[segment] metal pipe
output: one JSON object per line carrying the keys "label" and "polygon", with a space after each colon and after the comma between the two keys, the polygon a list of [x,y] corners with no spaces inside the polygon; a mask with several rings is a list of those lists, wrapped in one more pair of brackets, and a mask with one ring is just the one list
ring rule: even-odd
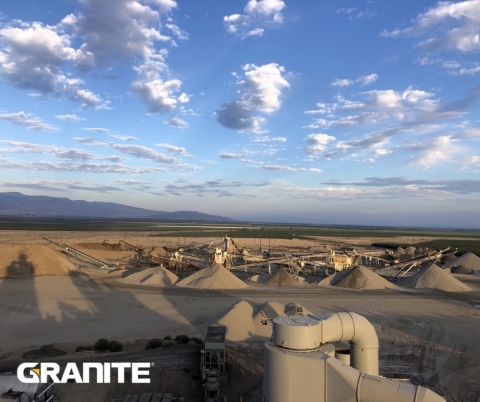
{"label": "metal pipe", "polygon": [[346,342],[350,343],[351,357],[351,366],[361,372],[377,376],[379,375],[379,365],[378,350],[379,348],[378,337],[372,324],[364,317],[358,314],[351,312],[340,312],[322,315],[312,315],[311,317],[320,321],[321,325],[320,340],[322,344],[340,342]]}

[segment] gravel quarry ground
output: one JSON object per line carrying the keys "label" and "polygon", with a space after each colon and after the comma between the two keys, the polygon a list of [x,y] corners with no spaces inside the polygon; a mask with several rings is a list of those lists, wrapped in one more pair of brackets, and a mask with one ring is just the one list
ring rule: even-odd
{"label": "gravel quarry ground", "polygon": [[[480,326],[480,309],[475,307],[475,303],[480,304],[480,278],[470,275],[455,275],[458,279],[470,287],[473,291],[461,293],[424,289],[404,289],[358,290],[319,286],[275,287],[256,284],[244,289],[193,289],[168,285],[163,287],[131,284],[119,280],[126,272],[119,271],[110,274],[92,269],[71,269],[64,272],[55,271],[55,275],[27,275],[16,277],[0,278],[0,370],[18,362],[24,352],[53,343],[58,348],[72,352],[77,345],[91,344],[101,337],[119,340],[123,342],[183,334],[203,337],[204,325],[209,319],[243,300],[258,304],[277,302],[283,305],[294,302],[315,313],[335,311],[352,311],[364,315],[374,324],[380,339],[381,366],[408,366],[420,371],[425,377],[448,389],[457,401],[477,402],[480,397],[480,344],[477,339]],[[232,354],[247,350],[261,359],[263,340],[245,338],[230,345]],[[86,395],[80,384],[71,387],[72,401],[81,400],[79,395]],[[239,384],[248,380],[240,375],[262,376],[259,370],[253,374],[241,369],[235,377]],[[89,392],[88,400],[101,402],[114,394],[98,392],[98,398]],[[93,236],[82,235],[81,241],[69,233],[71,245],[92,240]],[[190,384],[181,374],[172,372],[171,377]],[[28,238],[27,244],[38,244],[38,233],[36,239]],[[302,246],[301,241],[295,240],[294,245]],[[118,236],[135,244],[133,239]],[[101,242],[104,236],[95,236]],[[8,246],[4,241],[0,248]],[[112,243],[117,240],[107,237]]]}

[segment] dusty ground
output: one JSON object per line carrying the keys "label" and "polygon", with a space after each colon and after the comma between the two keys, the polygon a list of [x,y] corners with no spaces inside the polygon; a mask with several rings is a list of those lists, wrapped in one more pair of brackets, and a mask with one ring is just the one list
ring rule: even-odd
{"label": "dusty ground", "polygon": [[[202,325],[208,318],[242,299],[258,302],[275,301],[286,303],[294,301],[317,313],[332,311],[353,311],[366,316],[376,327],[380,340],[381,365],[409,366],[419,370],[428,378],[447,388],[458,400],[476,402],[480,397],[480,344],[477,339],[480,326],[480,311],[471,304],[480,300],[480,280],[463,278],[475,291],[461,294],[449,294],[437,291],[407,291],[403,290],[359,291],[310,287],[279,289],[256,286],[246,289],[231,291],[207,291],[170,287],[129,286],[118,282],[121,272],[109,274],[92,270],[74,270],[67,274],[54,276],[30,276],[0,279],[0,366],[6,367],[19,359],[23,352],[44,345],[54,343],[70,351],[77,345],[91,343],[101,337],[123,341],[183,334],[202,337]],[[48,234],[47,235],[70,245],[86,242],[107,240],[112,243],[121,238],[132,243],[146,246],[162,245],[162,240],[135,234],[96,234],[81,232]],[[158,374],[158,383],[176,384],[198,384],[189,372],[170,369]],[[7,246],[13,244],[38,244],[43,234],[39,232],[26,236],[20,232],[0,233],[0,242]],[[232,388],[250,378],[261,378],[260,369],[248,372],[241,356],[237,356],[237,365],[232,376]],[[99,399],[93,399],[90,389],[88,400],[102,402],[117,397],[108,390],[97,391]],[[258,387],[249,389],[241,388],[235,395],[244,394],[244,400],[255,400]],[[281,240],[284,245],[307,247],[309,242]],[[257,355],[261,352],[261,344],[242,345]],[[87,391],[76,383],[75,396]]]}

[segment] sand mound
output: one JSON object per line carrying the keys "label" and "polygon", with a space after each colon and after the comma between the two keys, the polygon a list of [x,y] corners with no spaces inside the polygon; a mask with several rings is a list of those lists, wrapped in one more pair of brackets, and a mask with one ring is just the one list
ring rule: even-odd
{"label": "sand mound", "polygon": [[156,247],[149,253],[154,256],[165,257],[166,257],[170,258],[172,253],[167,252],[165,248],[163,247]]}
{"label": "sand mound", "polygon": [[458,274],[472,274],[473,272],[473,270],[463,265],[458,265],[460,266],[453,267],[450,269],[451,273]]}
{"label": "sand mound", "polygon": [[449,292],[462,292],[471,291],[471,288],[465,285],[454,277],[448,272],[440,268],[436,264],[431,264],[421,269],[419,272],[412,276],[399,281],[399,285],[413,287],[419,289],[423,288],[443,290]]}
{"label": "sand mound", "polygon": [[263,274],[261,275],[255,275],[248,279],[251,282],[258,283],[262,283],[264,282],[272,276],[269,274]]}
{"label": "sand mound", "polygon": [[396,286],[374,272],[364,267],[359,266],[352,269],[347,269],[330,276],[319,283],[318,286],[332,286],[341,287],[349,289],[363,289],[367,290],[378,289],[391,289],[396,288]]}
{"label": "sand mound", "polygon": [[[136,261],[136,253],[133,251],[113,251],[106,249],[102,250],[96,249],[89,249],[82,246],[82,244],[77,244],[72,246],[79,251],[84,253],[106,263],[110,264],[114,264],[118,262],[128,264],[134,264]],[[85,259],[81,255],[80,258]],[[89,261],[87,258],[85,261]],[[101,243],[98,244],[101,246]]]}
{"label": "sand mound", "polygon": [[401,248],[403,247],[398,247],[396,250],[395,254],[398,256],[399,256],[403,254],[405,254],[405,249]]}
{"label": "sand mound", "polygon": [[265,281],[264,284],[274,286],[301,286],[300,282],[298,281],[283,268],[280,269],[280,270]]}
{"label": "sand mound", "polygon": [[452,261],[457,259],[457,256],[453,255],[455,254],[450,254],[450,255],[445,256],[441,258],[441,262],[442,264],[446,264]]}
{"label": "sand mound", "polygon": [[412,246],[410,246],[405,249],[405,254],[414,255],[416,251],[416,248]]}
{"label": "sand mound", "polygon": [[446,266],[444,267],[453,267],[457,266],[462,265],[473,270],[479,270],[480,272],[480,258],[474,254],[469,252],[468,252],[453,260],[444,265]]}
{"label": "sand mound", "polygon": [[90,250],[109,251],[128,251],[128,247],[124,244],[120,243],[120,242],[116,244],[105,243],[101,242],[103,243],[81,243],[77,244],[74,246],[75,248],[79,247]]}
{"label": "sand mound", "polygon": [[214,266],[203,269],[177,283],[177,286],[194,288],[199,289],[239,289],[246,288],[249,286],[239,279],[233,274],[225,269],[221,264],[215,264]]}
{"label": "sand mound", "polygon": [[120,280],[121,282],[131,284],[154,285],[158,285],[162,286],[175,284],[179,278],[175,274],[163,267],[154,267],[135,273],[124,278]]}
{"label": "sand mound", "polygon": [[15,245],[13,246],[4,246],[0,248],[0,277],[31,275],[63,275],[77,268],[63,252],[45,245]]}
{"label": "sand mound", "polygon": [[263,304],[259,304],[242,300],[224,310],[209,320],[205,324],[205,329],[209,326],[225,325],[227,327],[226,336],[227,340],[235,342],[242,342],[248,340],[265,340],[270,338],[272,334],[272,319],[279,316],[289,315],[310,314],[312,313],[295,302],[285,305],[275,302],[268,302]]}

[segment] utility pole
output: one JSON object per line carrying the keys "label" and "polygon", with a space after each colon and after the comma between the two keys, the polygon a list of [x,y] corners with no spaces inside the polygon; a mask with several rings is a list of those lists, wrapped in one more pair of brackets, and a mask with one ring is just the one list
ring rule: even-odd
{"label": "utility pole", "polygon": [[260,235],[259,243],[260,253],[262,251],[261,246],[261,232]]}

